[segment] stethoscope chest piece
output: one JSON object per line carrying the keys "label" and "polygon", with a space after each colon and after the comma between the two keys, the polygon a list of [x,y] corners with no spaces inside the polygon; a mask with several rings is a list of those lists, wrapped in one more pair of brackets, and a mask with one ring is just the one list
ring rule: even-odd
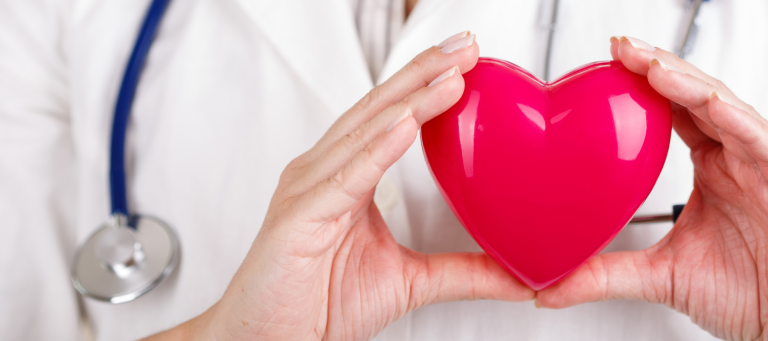
{"label": "stethoscope chest piece", "polygon": [[75,287],[82,295],[116,304],[130,301],[142,295],[157,285],[172,272],[178,263],[180,256],[179,244],[176,235],[168,225],[156,218],[145,216],[133,216],[130,220],[121,214],[115,214],[103,225],[89,237],[76,256],[72,271],[72,280]]}

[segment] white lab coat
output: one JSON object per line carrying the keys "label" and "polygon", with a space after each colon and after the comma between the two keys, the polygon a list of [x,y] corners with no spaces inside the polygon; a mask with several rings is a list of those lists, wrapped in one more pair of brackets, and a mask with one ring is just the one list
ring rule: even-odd
{"label": "white lab coat", "polygon": [[[312,146],[332,122],[373,86],[357,38],[348,0],[173,0],[149,56],[137,94],[128,137],[129,204],[134,211],[161,217],[176,229],[182,245],[182,259],[177,271],[165,282],[136,301],[115,306],[78,297],[69,280],[69,270],[76,248],[108,216],[108,148],[114,100],[128,55],[150,0],[0,0],[0,261],[0,340],[79,340],[79,311],[84,311],[100,340],[131,340],[170,328],[203,312],[219,299],[259,230],[281,170],[292,159]],[[624,301],[595,303],[562,310],[536,310],[532,302],[515,303],[478,301],[437,304],[412,312],[380,333],[378,340],[703,340],[711,338],[685,316],[661,305]],[[506,59],[542,75],[548,0],[419,0],[379,77],[386,80],[420,51],[466,28],[476,32],[482,55]],[[671,51],[683,16],[683,0],[562,0],[551,68],[555,76],[587,62],[609,59],[609,36],[629,34]],[[763,0],[713,0],[702,7],[698,40],[690,61],[725,83],[763,114],[768,111],[768,4]],[[386,175],[389,203],[383,213],[397,241],[422,252],[480,250],[447,208],[426,168],[418,141]],[[672,204],[685,202],[692,187],[692,168],[687,149],[675,135],[664,171],[641,213],[668,212]],[[621,250],[646,248],[662,237],[672,225],[628,226],[607,249]]]}

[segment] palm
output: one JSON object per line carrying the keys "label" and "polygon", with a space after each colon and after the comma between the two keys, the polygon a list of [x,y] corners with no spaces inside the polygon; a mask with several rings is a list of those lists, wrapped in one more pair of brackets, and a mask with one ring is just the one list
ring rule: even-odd
{"label": "palm", "polygon": [[[307,228],[288,235],[280,249],[289,251],[278,259],[266,259],[265,264],[249,264],[249,259],[265,260],[264,255],[250,254],[229,289],[229,296],[246,303],[239,312],[243,326],[242,333],[234,336],[245,340],[254,335],[267,338],[306,340],[362,340],[371,338],[389,324],[410,311],[424,305],[447,300],[485,298],[519,300],[532,298],[534,293],[520,284],[482,253],[444,254],[427,255],[409,250],[397,244],[375,206],[371,201],[372,191],[340,218],[328,224],[322,224],[311,228],[317,234],[306,234]],[[270,274],[265,280],[254,283],[249,280],[254,269]],[[271,311],[267,314],[252,305],[255,298],[259,305],[268,305]],[[326,234],[336,230],[338,234]]]}
{"label": "palm", "polygon": [[293,340],[358,340],[371,338],[389,324],[413,309],[435,302],[479,298],[518,301],[534,298],[534,292],[519,283],[483,253],[453,253],[426,255],[409,250],[397,244],[372,200],[375,187],[387,168],[400,158],[413,143],[420,125],[451,107],[462,96],[464,83],[459,70],[472,70],[480,53],[472,35],[464,32],[450,37],[446,52],[439,47],[431,47],[370,93],[338,119],[314,147],[291,162],[282,174],[262,227],[252,247],[221,300],[200,319],[202,325],[217,326],[210,333],[241,340],[266,339]]}
{"label": "palm", "polygon": [[659,49],[637,48],[641,44],[623,39],[612,39],[611,53],[614,59],[621,60],[628,69],[647,77],[652,87],[673,102],[673,125],[677,133],[690,148],[694,169],[694,189],[684,210],[670,233],[653,247],[642,251],[607,253],[595,257],[564,281],[538,294],[541,305],[551,307],[564,307],[590,301],[614,299],[631,299],[662,303],[690,316],[693,321],[716,336],[732,340],[768,339],[768,333],[762,333],[768,322],[768,179],[768,123],[755,110],[744,103],[728,104],[720,96],[724,95],[733,100],[737,97],[722,83],[668,52]]}
{"label": "palm", "polygon": [[[284,243],[278,247],[286,251],[281,257],[265,264],[270,276],[256,285],[245,283],[240,287],[243,293],[247,291],[257,291],[259,304],[266,304],[271,307],[269,315],[260,310],[246,306],[242,312],[245,329],[241,339],[248,339],[248,335],[257,335],[266,339],[323,340],[355,340],[371,338],[390,322],[405,314],[409,297],[404,287],[407,264],[405,254],[395,241],[371,200],[371,195],[366,195],[354,208],[331,223],[315,225],[308,230],[316,232],[307,234],[305,229],[293,231],[280,239]],[[234,279],[251,277],[246,273],[238,276]],[[248,256],[254,259],[264,259],[259,255]],[[260,267],[255,263],[247,269]],[[240,299],[249,300],[241,295]]]}
{"label": "palm", "polygon": [[[760,170],[736,157],[732,150],[739,154],[741,146],[724,136],[725,145],[713,140],[703,141],[692,148],[692,156],[695,168],[694,190],[682,215],[671,232],[656,246],[649,250],[650,264],[663,264],[672,269],[659,277],[659,283],[673,283],[657,296],[658,301],[689,315],[695,323],[719,337],[730,339],[756,339],[761,333],[766,321],[766,265],[766,255],[757,253],[759,246],[765,247],[765,234],[768,223],[765,209],[768,205],[768,188],[764,177]],[[655,272],[649,267],[646,271],[651,277]]]}
{"label": "palm", "polygon": [[[329,238],[314,236],[303,246],[302,250],[328,250],[308,263],[294,262],[284,265],[283,269],[291,277],[277,282],[277,287],[269,290],[285,290],[286,283],[298,283],[300,287],[310,288],[310,292],[302,294],[294,290],[294,299],[283,303],[290,314],[282,315],[285,319],[274,319],[269,323],[291,327],[297,339],[359,340],[372,338],[388,324],[416,307],[406,286],[409,278],[417,278],[411,273],[420,271],[418,261],[412,258],[416,253],[407,251],[396,243],[369,195],[358,203],[348,214],[351,218],[340,226],[341,235]],[[281,332],[277,336],[283,337],[287,336]]]}
{"label": "palm", "polygon": [[370,204],[363,211],[360,218],[340,241],[331,265],[328,287],[332,289],[329,293],[324,313],[327,317],[327,323],[318,327],[325,328],[325,338],[333,340],[370,339],[389,324],[420,305],[411,299],[422,295],[411,295],[410,289],[421,285],[410,286],[408,282],[427,277],[423,260],[425,256],[409,251],[397,244],[380,215],[375,205]]}

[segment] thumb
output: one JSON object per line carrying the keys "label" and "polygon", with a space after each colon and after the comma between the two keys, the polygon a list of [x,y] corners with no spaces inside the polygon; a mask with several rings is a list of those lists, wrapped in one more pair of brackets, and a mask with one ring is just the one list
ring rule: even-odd
{"label": "thumb", "polygon": [[409,311],[430,304],[462,300],[468,300],[489,299],[515,302],[531,300],[535,297],[535,292],[522,284],[509,274],[485,253],[457,253],[425,254],[405,249],[411,264],[409,275],[411,286]]}
{"label": "thumb", "polygon": [[602,254],[594,257],[561,282],[537,293],[537,306],[549,308],[563,308],[589,302],[619,299],[625,299],[645,301],[655,303],[667,302],[670,295],[671,289],[667,284],[670,277],[670,257],[664,257],[652,248],[640,251],[620,252]]}

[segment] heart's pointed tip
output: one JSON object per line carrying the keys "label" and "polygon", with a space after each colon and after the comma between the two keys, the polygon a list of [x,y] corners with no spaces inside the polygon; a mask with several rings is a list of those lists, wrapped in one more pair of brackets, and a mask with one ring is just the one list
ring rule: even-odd
{"label": "heart's pointed tip", "polygon": [[522,281],[522,283],[531,289],[538,292],[549,288],[560,281],[562,279],[556,279],[558,280],[549,281],[542,283],[538,282]]}
{"label": "heart's pointed tip", "polygon": [[[507,265],[501,266],[511,275],[519,281],[522,284],[531,289],[538,292],[546,289],[556,284],[567,277],[572,271],[567,272],[563,275],[557,276],[552,279],[540,280],[534,279],[535,276],[530,276],[525,273],[507,268]],[[498,262],[502,264],[506,262]]]}

